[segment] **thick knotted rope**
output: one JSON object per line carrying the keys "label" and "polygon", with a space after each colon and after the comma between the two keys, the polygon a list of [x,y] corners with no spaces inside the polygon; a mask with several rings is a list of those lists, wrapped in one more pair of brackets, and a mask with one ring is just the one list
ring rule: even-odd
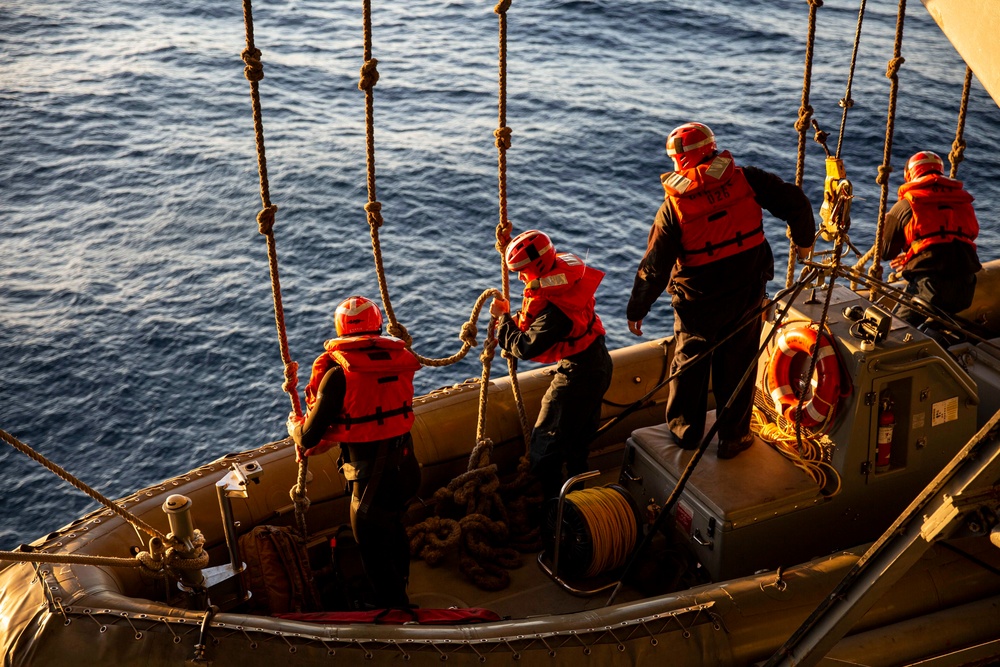
{"label": "thick knotted rope", "polygon": [[967,66],[964,82],[956,133],[949,156],[949,160],[951,165],[950,172],[950,178],[957,179],[958,164],[964,160],[964,153],[967,146],[963,138],[971,87],[972,75],[972,69]]}
{"label": "thick knotted rope", "polygon": [[[806,50],[801,101],[798,118],[794,125],[798,133],[798,141],[795,184],[801,188],[803,182],[806,144],[806,134],[813,113],[813,109],[809,102],[813,64],[817,9],[823,6],[822,0],[809,0],[809,13]],[[790,241],[786,279],[786,288],[793,284],[797,257],[796,247],[794,243]]]}
{"label": "thick knotted rope", "polygon": [[844,137],[845,133],[848,110],[853,107],[854,102],[851,96],[853,81],[859,49],[866,3],[866,0],[861,0],[859,10],[855,35],[852,51],[851,62],[844,97],[839,100],[839,106],[843,109],[841,120],[836,153],[837,158],[841,158]]}
{"label": "thick knotted rope", "polygon": [[102,557],[76,554],[47,553],[26,551],[0,552],[0,561],[39,562],[102,565],[121,567],[143,567],[156,576],[173,576],[177,569],[201,569],[208,565],[208,554],[203,549],[205,539],[201,532],[196,530],[192,542],[193,548],[189,550],[123,508],[7,432],[0,429],[0,439],[38,463],[100,503],[137,529],[150,535],[150,552],[140,552],[134,559]]}
{"label": "thick knotted rope", "polygon": [[[880,186],[880,197],[878,219],[875,239],[871,252],[873,263],[868,273],[872,278],[881,279],[883,273],[881,263],[881,248],[883,243],[889,188],[889,177],[892,170],[891,163],[895,116],[898,97],[898,73],[905,59],[901,57],[901,52],[906,5],[906,0],[899,0],[893,56],[888,62],[886,75],[891,81],[884,146],[883,162],[878,171],[876,181]],[[859,263],[856,267],[860,268],[863,264]]]}
{"label": "thick knotted rope", "polygon": [[[251,0],[243,0],[243,7],[246,38],[246,46],[241,55],[245,63],[244,74],[250,83],[252,111],[262,207],[257,216],[258,230],[266,239],[271,288],[280,353],[284,370],[282,389],[289,395],[293,413],[299,417],[303,416],[297,389],[297,363],[292,360],[289,349],[282,302],[276,245],[273,232],[277,207],[270,200],[259,86],[259,81],[264,77],[260,50],[255,47]],[[303,538],[307,535],[304,515],[300,511],[304,503],[295,503],[296,519]],[[304,498],[305,488],[304,483],[299,486],[299,492]],[[300,479],[305,475],[300,468]],[[304,465],[304,457],[299,467]]]}

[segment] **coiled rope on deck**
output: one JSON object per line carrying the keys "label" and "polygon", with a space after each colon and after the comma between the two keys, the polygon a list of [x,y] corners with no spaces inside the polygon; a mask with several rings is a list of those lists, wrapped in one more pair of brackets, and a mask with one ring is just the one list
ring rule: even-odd
{"label": "coiled rope on deck", "polygon": [[[837,494],[841,487],[841,480],[838,472],[827,459],[818,437],[802,436],[796,424],[787,422],[784,418],[779,416],[778,422],[771,422],[760,409],[754,406],[751,417],[751,430],[805,473],[823,490],[825,495],[832,496]],[[781,422],[788,423],[787,427],[782,427]],[[826,491],[827,487],[832,485],[832,490]]]}

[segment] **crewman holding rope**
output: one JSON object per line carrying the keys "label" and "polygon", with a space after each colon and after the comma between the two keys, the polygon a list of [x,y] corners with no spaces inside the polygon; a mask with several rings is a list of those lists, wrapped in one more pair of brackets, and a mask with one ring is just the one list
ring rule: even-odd
{"label": "crewman holding rope", "polygon": [[589,445],[596,432],[600,418],[602,399],[611,382],[613,367],[605,342],[605,330],[595,310],[595,293],[605,274],[570,253],[557,253],[549,237],[541,231],[529,230],[511,239],[505,254],[508,269],[517,272],[524,284],[522,308],[513,318],[509,312],[509,301],[497,298],[491,303],[490,314],[498,319],[496,334],[500,348],[518,358],[545,363],[558,363],[555,374],[541,403],[540,412],[531,435],[530,449],[531,471],[540,482],[545,499],[558,497],[564,479],[563,464],[569,477],[586,472]]}
{"label": "crewman holding rope", "polygon": [[337,338],[325,342],[326,351],[315,360],[305,395],[308,412],[304,419],[292,413],[287,422],[288,432],[295,442],[299,456],[316,455],[338,444],[341,448],[341,469],[352,491],[351,524],[374,597],[370,602],[375,608],[400,608],[408,606],[409,546],[402,520],[402,512],[419,487],[420,471],[409,432],[413,422],[413,375],[421,365],[400,339],[382,334],[382,314],[375,302],[356,295],[339,304],[334,316]]}
{"label": "crewman holding rope", "polygon": [[[892,260],[891,265],[907,281],[906,292],[951,315],[968,308],[973,300],[976,284],[976,274],[981,268],[975,244],[979,226],[972,204],[973,198],[963,187],[963,182],[943,176],[943,160],[931,151],[922,151],[913,155],[907,162],[904,172],[904,182],[899,188],[899,199],[886,215],[886,226],[880,251],[882,260]],[[915,326],[923,324],[927,317],[902,304],[895,315]]]}
{"label": "crewman holding rope", "polygon": [[[755,361],[761,333],[761,319],[746,317],[761,304],[767,281],[774,277],[774,258],[764,233],[762,207],[785,222],[800,259],[809,256],[816,228],[811,204],[801,189],[769,172],[753,167],[737,167],[729,151],[718,152],[713,132],[701,123],[688,123],[671,131],[665,147],[677,170],[660,176],[665,195],[649,233],[646,252],[639,266],[626,312],[631,333],[642,336],[642,321],[665,288],[673,297],[675,345],[671,375],[684,368],[671,382],[665,417],[676,444],[683,449],[696,449],[704,433],[710,373],[717,406],[726,405],[748,366]],[[745,383],[729,409],[719,414],[718,459],[733,458],[753,443],[750,424],[754,384]],[[711,354],[688,368],[688,360],[706,351],[740,325],[740,332],[720,344]]]}

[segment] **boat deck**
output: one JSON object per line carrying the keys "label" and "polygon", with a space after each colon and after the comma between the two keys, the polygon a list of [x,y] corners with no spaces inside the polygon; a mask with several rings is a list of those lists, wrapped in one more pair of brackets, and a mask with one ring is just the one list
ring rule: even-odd
{"label": "boat deck", "polygon": [[[604,607],[611,593],[612,587],[589,596],[571,593],[553,580],[537,562],[538,552],[523,554],[523,566],[510,571],[511,585],[501,591],[487,591],[479,588],[460,574],[457,555],[453,553],[434,568],[421,560],[412,560],[408,592],[411,603],[424,608],[477,607],[490,609],[503,617],[519,618],[576,612]],[[625,583],[614,598],[617,603],[641,599],[650,594]],[[618,482],[618,471],[613,469],[587,481],[587,487],[607,485]],[[614,571],[603,578],[582,582],[578,589],[592,589],[618,581]],[[661,553],[666,547],[664,538],[658,535],[649,548],[649,553]],[[675,573],[663,573],[672,577]]]}

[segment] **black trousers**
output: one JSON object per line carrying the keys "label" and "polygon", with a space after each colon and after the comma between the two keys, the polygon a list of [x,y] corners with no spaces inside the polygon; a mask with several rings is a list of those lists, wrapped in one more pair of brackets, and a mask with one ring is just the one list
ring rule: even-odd
{"label": "black trousers", "polygon": [[[911,277],[907,282],[906,293],[917,296],[932,306],[949,314],[955,314],[969,307],[973,300],[977,281],[976,274],[960,273],[953,274],[937,273],[930,273]],[[895,313],[896,318],[904,320],[913,326],[918,326],[928,320],[925,316],[901,304]]]}
{"label": "black trousers", "polygon": [[684,366],[684,371],[670,382],[665,420],[676,441],[683,448],[694,449],[704,435],[707,407],[707,397],[710,377],[719,415],[719,441],[736,441],[749,434],[754,388],[754,374],[750,377],[736,396],[729,410],[722,411],[748,367],[753,364],[759,347],[762,324],[761,317],[756,317],[705,358],[692,365],[689,360],[705,351],[736,328],[763,301],[764,289],[762,284],[732,292],[724,300],[688,301],[677,295],[673,296],[675,349],[671,365],[671,375]]}
{"label": "black trousers", "polygon": [[[414,453],[411,435],[407,434],[390,440],[365,443],[346,443],[342,450],[343,461],[356,472],[357,478],[350,480],[355,474],[346,474],[352,487],[351,524],[360,552],[365,572],[375,596],[373,603],[378,608],[404,607],[408,605],[407,588],[410,561],[408,541],[402,521],[402,512],[420,487],[420,469]],[[385,460],[378,462],[380,453]]]}
{"label": "black trousers", "polygon": [[613,371],[613,363],[606,347],[604,336],[599,336],[586,350],[558,362],[555,374],[541,403],[540,412],[531,435],[530,450],[531,471],[541,483],[545,498],[557,497],[564,481],[563,468],[564,463],[569,477],[588,471],[587,461],[590,442],[594,437],[600,421],[602,397],[610,385]]}

